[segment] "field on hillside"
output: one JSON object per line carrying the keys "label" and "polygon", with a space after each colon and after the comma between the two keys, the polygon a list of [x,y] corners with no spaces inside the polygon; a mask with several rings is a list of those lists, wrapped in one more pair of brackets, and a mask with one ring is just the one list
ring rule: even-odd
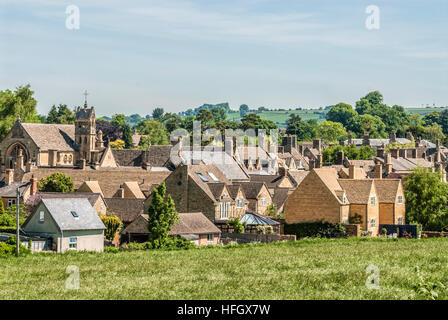
{"label": "field on hillside", "polygon": [[[304,110],[295,110],[273,111],[263,111],[257,114],[263,119],[274,121],[278,127],[286,127],[286,122],[290,116],[290,114],[296,114],[300,116],[302,120],[307,121],[311,119],[314,119],[320,123],[325,120],[325,116],[328,110],[310,109]],[[426,108],[422,107],[423,108],[406,108],[406,111],[410,114],[418,114],[422,116],[428,113],[435,111],[440,112],[447,108],[438,108],[430,107]],[[241,119],[238,111],[227,112],[227,119],[230,120],[238,121]]]}
{"label": "field on hillside", "polygon": [[[195,249],[184,251],[141,251],[110,253],[37,254],[20,258],[0,258],[0,299],[7,299],[412,299],[421,298],[412,287],[420,282],[414,267],[419,266],[426,283],[438,281],[448,284],[448,239],[409,240],[377,239],[348,239],[332,240],[322,239],[304,240],[295,242]],[[78,290],[67,290],[65,286],[67,277],[66,268],[74,265],[80,269],[80,286]],[[367,289],[366,280],[369,275],[365,269],[370,265],[375,265],[379,271],[379,289]],[[440,299],[448,299],[446,289],[437,289]]]}

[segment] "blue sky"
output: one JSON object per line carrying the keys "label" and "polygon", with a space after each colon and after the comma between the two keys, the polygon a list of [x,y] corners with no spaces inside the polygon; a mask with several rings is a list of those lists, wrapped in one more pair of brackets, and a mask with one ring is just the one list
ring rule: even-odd
{"label": "blue sky", "polygon": [[[306,1],[292,0],[142,0],[135,1],[113,0],[104,1],[94,0],[0,0],[0,90],[30,83],[36,94],[39,113],[46,113],[53,104],[65,103],[71,107],[83,104],[83,90],[89,90],[89,103],[95,105],[98,114],[131,113],[150,114],[155,107],[163,107],[167,111],[177,112],[206,103],[229,102],[231,107],[237,109],[243,102],[252,107],[317,107],[331,105],[342,101],[352,104],[369,91],[380,90],[389,105],[418,106],[425,104],[448,105],[448,1],[444,0],[310,0]],[[65,27],[66,7],[72,4],[80,8],[80,30],[69,30]],[[380,30],[366,30],[367,5],[377,5],[380,10]]]}

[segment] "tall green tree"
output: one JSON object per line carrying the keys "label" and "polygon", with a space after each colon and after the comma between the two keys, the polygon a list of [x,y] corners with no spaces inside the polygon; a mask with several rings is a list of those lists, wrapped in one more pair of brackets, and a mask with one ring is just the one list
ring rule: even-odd
{"label": "tall green tree", "polygon": [[291,114],[289,118],[286,123],[287,127],[286,129],[286,133],[296,135],[298,140],[303,141],[310,141],[317,136],[317,130],[318,124],[316,120],[312,119],[305,122],[301,119],[299,115]]}
{"label": "tall green tree", "polygon": [[126,118],[124,114],[115,114],[112,116],[112,120],[111,123],[115,126],[120,127],[124,127],[126,124]]}
{"label": "tall green tree", "polygon": [[59,104],[57,108],[54,104],[48,114],[46,118],[46,123],[63,124],[73,124],[75,121],[75,117],[76,119],[75,113],[66,106],[68,105],[63,104]]}
{"label": "tall green tree", "polygon": [[127,149],[131,149],[134,147],[133,144],[132,135],[132,131],[129,125],[124,125],[123,128],[123,135],[122,140],[124,141],[126,150]]}
{"label": "tall green tree", "polygon": [[326,115],[326,119],[329,121],[342,123],[343,126],[347,129],[351,130],[352,129],[348,127],[351,122],[353,118],[357,116],[357,112],[355,111],[351,105],[344,103],[339,103],[331,108]]}
{"label": "tall green tree", "polygon": [[332,143],[336,142],[340,140],[345,140],[347,137],[347,133],[342,123],[325,120],[320,124],[318,125],[317,130],[317,136],[318,136],[324,140],[324,142],[328,143]]}
{"label": "tall green tree", "polygon": [[448,224],[448,184],[441,181],[441,175],[432,171],[427,168],[417,168],[405,179],[404,187],[406,202],[406,217],[407,223],[417,223],[422,224],[425,230],[434,231],[440,231],[447,230]]}
{"label": "tall green tree", "polygon": [[54,173],[41,179],[38,184],[39,191],[46,192],[55,192],[68,193],[74,191],[74,183],[71,177],[66,175],[62,173]]}
{"label": "tall green tree", "polygon": [[239,107],[240,117],[244,117],[249,111],[249,107],[245,104],[243,104]]}
{"label": "tall green tree", "polygon": [[30,84],[17,87],[14,92],[8,89],[0,92],[0,140],[2,140],[10,130],[19,116],[20,115],[22,122],[30,122],[32,123],[39,122],[39,118],[36,109],[37,102],[33,96],[35,92],[30,89]]}
{"label": "tall green tree", "polygon": [[153,119],[158,121],[162,121],[162,120],[164,113],[164,109],[162,108],[155,108],[153,111],[152,115]]}
{"label": "tall green tree", "polygon": [[143,148],[147,148],[149,143],[152,145],[166,145],[169,143],[168,138],[168,132],[163,124],[155,120],[144,120],[139,122],[135,128],[137,132],[148,137],[142,137],[139,146]]}
{"label": "tall green tree", "polygon": [[148,220],[149,242],[153,248],[160,248],[164,246],[167,241],[169,232],[170,232],[172,226],[178,221],[179,217],[175,207],[175,204],[171,196],[166,194],[166,188],[165,183],[163,183],[156,187],[151,195],[151,202],[148,209]]}

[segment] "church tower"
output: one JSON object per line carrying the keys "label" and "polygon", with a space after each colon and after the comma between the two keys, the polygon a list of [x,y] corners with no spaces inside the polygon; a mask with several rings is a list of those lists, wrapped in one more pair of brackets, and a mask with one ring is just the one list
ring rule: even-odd
{"label": "church tower", "polygon": [[75,130],[75,142],[78,147],[79,155],[79,160],[85,160],[86,164],[91,163],[95,161],[94,157],[94,153],[96,149],[96,129],[95,114],[94,107],[88,108],[86,99],[85,103],[83,108],[78,107],[76,111]]}

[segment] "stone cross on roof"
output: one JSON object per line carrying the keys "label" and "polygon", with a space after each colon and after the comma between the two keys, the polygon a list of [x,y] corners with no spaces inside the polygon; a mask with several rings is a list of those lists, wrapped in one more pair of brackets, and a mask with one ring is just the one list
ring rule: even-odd
{"label": "stone cross on roof", "polygon": [[87,107],[87,97],[89,94],[86,89],[85,92],[83,94],[85,97],[85,101],[84,106]]}

